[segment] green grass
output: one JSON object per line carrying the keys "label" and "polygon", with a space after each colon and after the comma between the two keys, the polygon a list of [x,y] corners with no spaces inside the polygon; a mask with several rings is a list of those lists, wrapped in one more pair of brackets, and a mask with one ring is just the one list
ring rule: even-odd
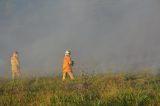
{"label": "green grass", "polygon": [[25,79],[18,80],[14,81],[2,79],[0,81],[0,106],[160,106],[160,75],[154,75],[147,73],[107,73],[109,74],[86,75],[81,76],[77,76],[76,80],[74,81],[67,80],[63,82],[61,78],[55,77],[45,77]]}

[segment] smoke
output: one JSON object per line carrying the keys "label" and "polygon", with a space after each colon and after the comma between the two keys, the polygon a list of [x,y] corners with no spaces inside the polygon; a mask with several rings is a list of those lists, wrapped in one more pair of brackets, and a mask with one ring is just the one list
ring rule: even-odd
{"label": "smoke", "polygon": [[135,70],[145,68],[159,68],[160,60],[160,43],[159,41],[160,37],[159,33],[160,21],[159,22],[160,14],[159,0],[53,0],[33,0],[0,0],[0,5],[0,73],[10,73],[9,61],[12,51],[15,50],[19,51],[20,58],[21,62],[22,72],[28,74],[41,74],[60,73],[64,52],[66,49],[71,51],[76,64],[75,69],[82,68],[88,68],[87,72],[95,69],[100,72],[103,72],[111,68],[114,70],[120,70],[124,69],[129,70]]}

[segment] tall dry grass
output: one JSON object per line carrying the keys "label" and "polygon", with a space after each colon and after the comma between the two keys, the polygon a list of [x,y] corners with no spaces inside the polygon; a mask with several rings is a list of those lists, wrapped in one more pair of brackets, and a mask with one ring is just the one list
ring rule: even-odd
{"label": "tall dry grass", "polygon": [[107,74],[102,74],[90,75],[84,74],[81,76],[77,76],[75,81],[66,80],[65,82],[61,81],[61,78],[55,77],[54,78],[50,77],[44,77],[27,79],[23,79],[14,81],[1,79],[0,82],[0,106],[160,106],[160,75],[154,75],[147,73],[109,73]]}

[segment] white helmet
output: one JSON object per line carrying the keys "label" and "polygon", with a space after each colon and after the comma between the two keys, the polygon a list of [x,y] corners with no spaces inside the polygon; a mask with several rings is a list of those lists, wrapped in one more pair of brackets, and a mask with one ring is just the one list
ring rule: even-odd
{"label": "white helmet", "polygon": [[70,51],[66,50],[68,51],[65,51],[66,56],[67,55],[70,54]]}

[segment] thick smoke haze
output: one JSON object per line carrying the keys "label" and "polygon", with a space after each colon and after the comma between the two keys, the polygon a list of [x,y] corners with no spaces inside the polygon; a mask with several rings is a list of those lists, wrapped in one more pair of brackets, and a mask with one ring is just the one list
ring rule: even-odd
{"label": "thick smoke haze", "polygon": [[0,71],[1,75],[10,75],[10,56],[13,50],[17,50],[19,52],[21,63],[21,71],[26,75],[28,74],[43,75],[60,73],[63,57],[65,50],[71,50],[73,58],[75,61],[75,70],[79,73],[80,69],[88,71],[106,72],[107,69],[120,70],[128,70],[132,71],[146,68],[159,69],[160,65],[160,5],[160,0],[0,0]]}

